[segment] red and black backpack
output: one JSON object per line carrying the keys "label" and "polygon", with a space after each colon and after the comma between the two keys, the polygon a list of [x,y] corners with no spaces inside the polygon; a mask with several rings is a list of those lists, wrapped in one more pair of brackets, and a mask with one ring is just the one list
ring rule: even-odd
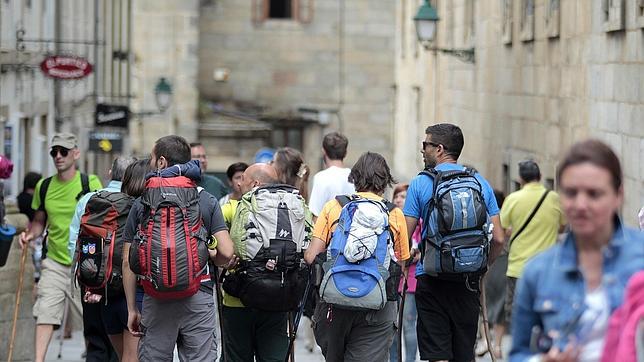
{"label": "red and black backpack", "polygon": [[122,259],[123,245],[122,234],[133,200],[129,195],[121,192],[100,191],[90,197],[81,218],[79,233],[76,246],[76,277],[80,284],[95,293],[110,296],[115,296],[123,294],[122,276]]}
{"label": "red and black backpack", "polygon": [[209,256],[206,244],[207,233],[204,227],[199,206],[199,192],[194,181],[184,175],[175,177],[151,177],[146,182],[146,188],[141,198],[144,209],[137,233],[130,249],[129,261],[132,271],[140,276],[145,293],[157,299],[172,299],[189,297],[197,292],[202,280],[210,278],[204,274]]}

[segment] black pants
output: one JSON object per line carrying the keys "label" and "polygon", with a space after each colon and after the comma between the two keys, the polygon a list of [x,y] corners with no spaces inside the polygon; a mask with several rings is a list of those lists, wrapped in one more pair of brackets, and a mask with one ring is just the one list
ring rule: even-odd
{"label": "black pants", "polygon": [[[101,312],[101,303],[105,303],[103,299],[98,303],[88,303],[82,302],[83,316],[83,332],[87,345],[86,362],[102,362],[107,361],[114,362],[118,362],[118,357],[112,346],[104,328]],[[81,302],[82,300],[82,293],[81,294]]]}
{"label": "black pants", "polygon": [[418,343],[421,359],[430,361],[445,360],[460,362],[467,362],[474,361],[474,347],[478,325],[479,303],[479,293],[471,290],[466,287],[465,281],[447,281],[423,275],[417,278],[417,286],[415,296],[418,316],[417,323],[417,331]]}

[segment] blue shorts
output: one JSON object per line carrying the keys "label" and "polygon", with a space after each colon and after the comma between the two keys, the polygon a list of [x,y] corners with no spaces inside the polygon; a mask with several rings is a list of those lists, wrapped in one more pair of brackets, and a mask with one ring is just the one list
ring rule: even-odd
{"label": "blue shorts", "polygon": [[[108,299],[107,306],[105,303],[101,303],[101,313],[106,333],[109,335],[115,335],[123,333],[123,331],[128,329],[127,326],[128,314],[126,297],[123,295],[118,297]],[[142,289],[137,288],[136,297],[136,305],[140,312],[142,309],[142,304],[144,293]]]}

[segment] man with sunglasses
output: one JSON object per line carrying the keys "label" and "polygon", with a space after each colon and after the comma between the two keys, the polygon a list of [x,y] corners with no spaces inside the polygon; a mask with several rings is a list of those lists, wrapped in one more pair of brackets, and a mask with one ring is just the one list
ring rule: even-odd
{"label": "man with sunglasses", "polygon": [[[478,326],[479,304],[478,275],[439,273],[432,273],[432,266],[428,265],[429,273],[424,270],[422,257],[416,267],[417,286],[415,297],[418,314],[417,325],[418,344],[421,360],[438,361],[474,361],[474,347]],[[428,230],[438,230],[437,226],[428,222],[437,222],[433,215],[429,217],[430,207],[434,194],[434,176],[430,177],[432,170],[443,172],[452,171],[464,171],[465,167],[457,163],[464,145],[462,130],[456,125],[444,123],[430,126],[426,129],[426,136],[421,149],[426,170],[430,170],[430,175],[421,173],[411,181],[403,209],[408,230],[415,230],[419,220],[423,218],[422,233],[422,247],[426,254],[433,246],[425,244],[429,241]],[[476,171],[473,175],[480,187],[480,192],[487,216],[494,227],[492,245],[487,264],[491,264],[503,249],[504,236],[499,217],[499,210],[491,185]]]}
{"label": "man with sunglasses", "polygon": [[60,326],[63,320],[66,297],[71,301],[70,305],[80,316],[81,310],[81,298],[77,295],[72,297],[71,278],[71,268],[72,260],[67,249],[70,225],[78,199],[85,193],[103,188],[98,176],[81,174],[77,169],[76,163],[80,156],[76,136],[68,133],[58,133],[52,138],[50,154],[57,170],[56,174],[39,182],[36,187],[32,204],[35,214],[31,227],[20,235],[20,244],[23,248],[47,229],[47,254],[43,258],[41,276],[38,286],[37,297],[33,309],[33,313],[36,320],[36,338],[35,361],[44,361],[48,346],[55,326]]}

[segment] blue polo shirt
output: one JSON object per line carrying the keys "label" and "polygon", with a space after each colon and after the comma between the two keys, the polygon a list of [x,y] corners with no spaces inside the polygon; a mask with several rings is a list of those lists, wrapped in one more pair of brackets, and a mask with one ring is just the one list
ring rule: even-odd
{"label": "blue polo shirt", "polygon": [[[428,220],[427,214],[429,202],[433,195],[433,179],[426,175],[418,174],[411,182],[407,194],[403,210],[404,215],[418,219]],[[489,217],[494,216],[499,214],[499,210],[493,190],[489,183],[477,172],[475,176],[482,186],[483,196],[487,209],[487,213]],[[441,171],[462,170],[466,167],[455,163],[440,163],[434,169]],[[416,269],[416,276],[424,274],[421,258]],[[427,232],[427,228],[421,226],[421,232],[423,241]]]}

